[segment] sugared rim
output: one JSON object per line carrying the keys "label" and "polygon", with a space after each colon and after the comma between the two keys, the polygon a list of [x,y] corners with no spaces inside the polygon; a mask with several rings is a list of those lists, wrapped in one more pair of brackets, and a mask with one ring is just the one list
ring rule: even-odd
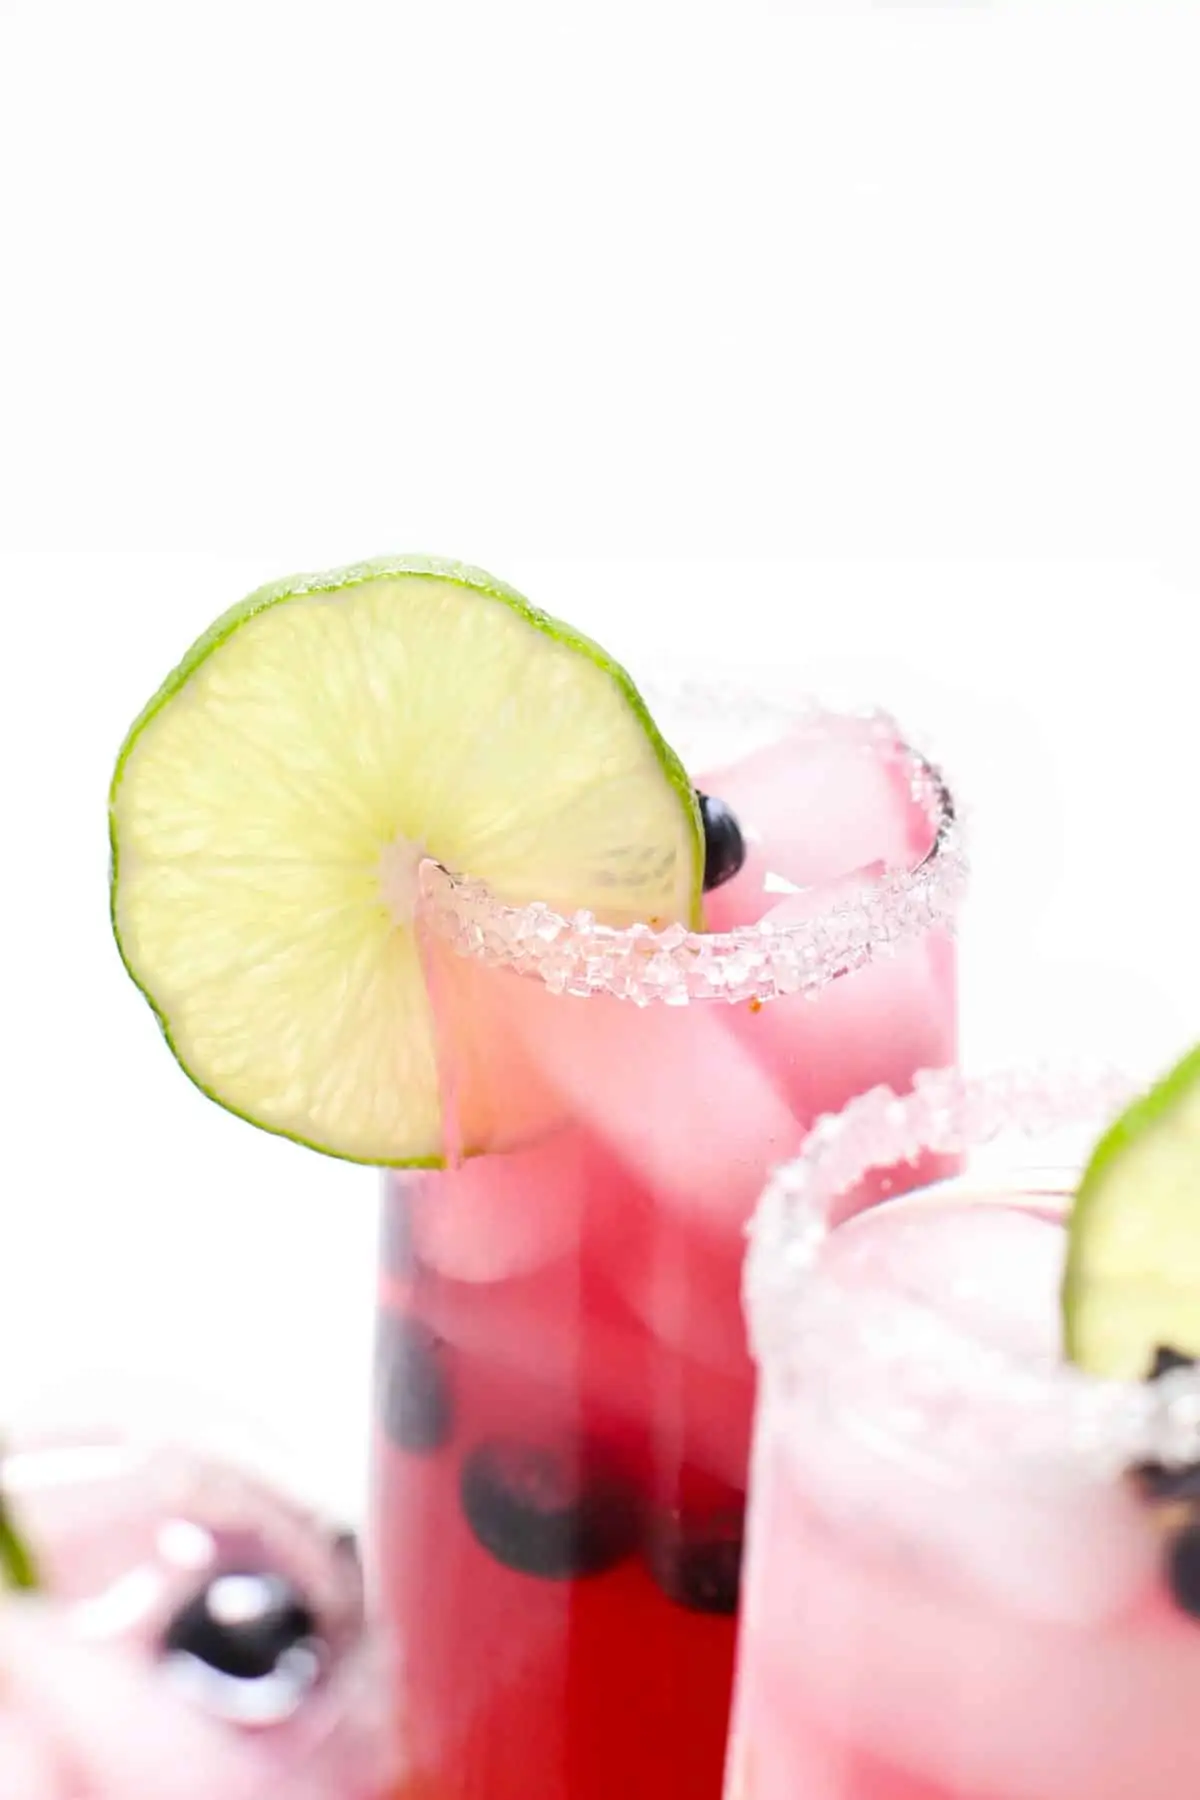
{"label": "sugared rim", "polygon": [[961,822],[942,771],[906,741],[894,719],[884,712],[838,713],[811,706],[792,718],[792,730],[839,734],[868,754],[889,757],[907,772],[912,799],[929,820],[930,846],[913,867],[861,872],[802,892],[815,896],[820,905],[805,919],[777,925],[769,919],[729,932],[701,933],[676,924],[660,931],[643,924],[620,930],[600,923],[587,911],[567,917],[540,903],[514,907],[499,900],[483,885],[428,861],[421,869],[421,904],[428,925],[461,955],[540,980],[553,991],[583,996],[604,994],[638,1003],[684,1004],[697,1000],[766,1001],[797,993],[812,993],[934,929],[953,930],[968,871]]}
{"label": "sugared rim", "polygon": [[[1104,1479],[1146,1461],[1179,1468],[1200,1461],[1200,1370],[1181,1368],[1149,1384],[1099,1380],[1066,1363],[1046,1367],[982,1342],[918,1299],[900,1298],[882,1326],[867,1307],[850,1315],[850,1301],[834,1282],[822,1283],[823,1248],[837,1229],[838,1206],[866,1175],[925,1154],[986,1157],[993,1177],[999,1156],[1011,1156],[1009,1191],[1027,1191],[1030,1163],[1045,1164],[1044,1146],[1069,1133],[1080,1139],[1080,1153],[1140,1086],[1118,1072],[1017,1070],[970,1079],[944,1070],[919,1072],[909,1095],[877,1087],[815,1123],[799,1156],[772,1176],[752,1221],[743,1292],[754,1353],[770,1383],[784,1394],[794,1382],[822,1382],[828,1405],[850,1411],[866,1406],[874,1423],[908,1447],[948,1463],[985,1460],[1019,1465],[1023,1478],[1042,1472],[1059,1478]],[[841,1350],[840,1366],[821,1347],[836,1338]]]}

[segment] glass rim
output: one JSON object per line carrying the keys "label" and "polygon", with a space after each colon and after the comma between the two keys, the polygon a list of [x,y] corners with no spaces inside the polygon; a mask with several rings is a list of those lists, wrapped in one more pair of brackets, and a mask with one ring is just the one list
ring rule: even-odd
{"label": "glass rim", "polygon": [[929,845],[911,866],[872,865],[796,891],[817,901],[804,918],[780,923],[769,918],[725,932],[699,932],[678,924],[659,929],[643,923],[621,928],[603,924],[585,910],[568,916],[539,901],[516,906],[498,899],[486,885],[427,859],[419,872],[421,913],[436,936],[464,957],[542,981],[551,991],[583,996],[604,994],[639,1004],[754,1000],[765,1002],[798,993],[810,994],[935,930],[953,931],[969,872],[960,813],[942,769],[909,742],[892,716],[881,710],[849,712],[813,705],[791,714],[792,729],[831,732],[897,763],[908,777],[910,803],[920,809],[929,825]]}
{"label": "glass rim", "polygon": [[[953,1070],[921,1071],[906,1095],[879,1086],[815,1122],[799,1155],[774,1173],[751,1221],[742,1295],[753,1353],[767,1384],[784,1394],[815,1378],[838,1385],[837,1406],[860,1409],[906,1449],[953,1466],[973,1462],[1011,1465],[1025,1478],[1040,1473],[1080,1481],[1111,1479],[1143,1463],[1178,1469],[1200,1462],[1200,1367],[1175,1369],[1151,1382],[1101,1379],[1065,1361],[1049,1364],[987,1342],[925,1300],[897,1291],[889,1328],[847,1313],[853,1304],[831,1276],[823,1292],[823,1251],[835,1235],[870,1209],[839,1221],[837,1207],[867,1175],[926,1154],[967,1157],[1018,1143],[1030,1152],[1060,1132],[1100,1131],[1144,1085],[1119,1071],[1033,1068],[966,1077]],[[1023,1168],[1013,1150],[1007,1193],[1071,1195],[1077,1171],[1052,1163],[1061,1180],[1048,1186],[1045,1154]],[[878,1204],[895,1206],[962,1185],[1002,1193],[1003,1163],[936,1180]],[[821,1355],[821,1338],[835,1327],[855,1366],[837,1371]]]}

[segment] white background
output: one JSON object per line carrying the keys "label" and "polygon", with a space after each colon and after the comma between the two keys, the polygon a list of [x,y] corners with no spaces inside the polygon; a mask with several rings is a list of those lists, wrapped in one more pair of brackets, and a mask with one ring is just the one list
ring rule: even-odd
{"label": "white background", "polygon": [[804,690],[887,702],[943,756],[970,808],[977,879],[963,939],[964,1027],[970,1061],[1083,1048],[1157,1067],[1200,1030],[1195,882],[1200,364],[1198,24],[1192,5],[933,3],[654,7],[150,6],[0,2],[0,731],[3,735],[3,1220],[0,1241],[0,1402],[14,1412],[80,1383],[126,1382],[271,1424],[299,1473],[338,1506],[356,1506],[366,1414],[374,1226],[374,1180],[255,1133],[203,1101],[176,1070],[110,946],[104,802],[113,753],[138,706],[212,615],[266,578],[391,550],[421,549],[481,562],[644,669],[668,645],[772,670]]}

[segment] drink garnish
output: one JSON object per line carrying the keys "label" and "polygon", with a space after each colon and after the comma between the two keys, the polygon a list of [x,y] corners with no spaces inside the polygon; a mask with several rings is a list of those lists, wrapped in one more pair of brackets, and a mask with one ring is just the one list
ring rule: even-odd
{"label": "drink garnish", "polygon": [[[603,924],[699,925],[706,850],[698,798],[626,673],[599,647],[478,569],[404,556],[273,584],[224,615],[199,639],[133,724],[119,755],[110,795],[112,920],[122,956],[184,1070],[212,1099],[263,1128],[348,1160],[399,1166],[440,1164],[446,1149],[432,1012],[414,917],[423,858],[484,883],[503,901],[590,913]],[[470,1148],[472,1120],[458,1124]]]}
{"label": "drink garnish", "polygon": [[1200,1355],[1200,1049],[1198,1045],[1148,1092],[1138,1098],[1109,1126],[1095,1147],[1078,1188],[1070,1221],[1062,1294],[1065,1350],[1071,1360],[1094,1375],[1112,1379],[1139,1380],[1160,1375]]}
{"label": "drink garnish", "polygon": [[[1135,1099],[1100,1138],[1081,1179],[1071,1217],[1062,1294],[1065,1346],[1070,1359],[1103,1378],[1163,1382],[1192,1367],[1200,1355],[1200,1050],[1197,1046],[1147,1093]],[[1153,1461],[1131,1471],[1161,1540],[1164,1581],[1178,1608],[1200,1619],[1200,1462],[1169,1467]]]}
{"label": "drink garnish", "polygon": [[13,1516],[3,1482],[3,1448],[0,1446],[0,1586],[15,1591],[34,1592],[41,1586],[33,1554]]}

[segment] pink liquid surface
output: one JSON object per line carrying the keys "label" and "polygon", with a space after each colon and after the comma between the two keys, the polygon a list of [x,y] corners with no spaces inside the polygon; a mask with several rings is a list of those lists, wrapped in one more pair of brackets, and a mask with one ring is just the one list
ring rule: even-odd
{"label": "pink liquid surface", "polygon": [[[1009,1204],[897,1203],[856,1220],[833,1245],[828,1279],[841,1283],[843,1338],[834,1327],[813,1364],[785,1397],[766,1380],[758,1429],[740,1660],[727,1800],[1093,1800],[1194,1792],[1200,1773],[1193,1709],[1200,1689],[1200,1624],[1173,1604],[1163,1581],[1160,1540],[1148,1507],[1131,1482],[1061,1465],[1052,1480],[1004,1454],[1012,1424],[981,1391],[969,1428],[970,1454],[940,1439],[938,1404],[889,1374],[889,1352],[908,1329],[896,1309],[905,1294],[928,1302],[976,1341],[1017,1353],[1037,1379],[1052,1380],[1060,1360],[1057,1292],[1064,1236],[1058,1223],[1021,1209],[1019,1197]],[[928,1412],[929,1429],[916,1449],[896,1427],[900,1407]],[[829,1371],[837,1364],[848,1381],[827,1405]],[[877,1350],[864,1354],[859,1329],[869,1314]]]}
{"label": "pink liquid surface", "polygon": [[[456,999],[502,1043],[521,1101],[512,1146],[440,1175],[395,1178],[387,1202],[379,1345],[376,1540],[387,1605],[403,1645],[402,1707],[422,1785],[400,1792],[464,1800],[717,1800],[726,1735],[754,1380],[738,1299],[744,1223],[770,1168],[793,1152],[814,1115],[883,1080],[903,1089],[917,1067],[954,1061],[954,962],[949,940],[932,935],[808,998],[675,1008],[552,995],[537,982],[457,965],[446,972]],[[751,845],[743,872],[708,898],[709,924],[723,929],[813,901],[800,890],[879,862],[911,867],[929,848],[930,827],[895,766],[810,739],[785,743],[698,783],[733,806]],[[485,1079],[463,1061],[456,1072],[463,1084]]]}

